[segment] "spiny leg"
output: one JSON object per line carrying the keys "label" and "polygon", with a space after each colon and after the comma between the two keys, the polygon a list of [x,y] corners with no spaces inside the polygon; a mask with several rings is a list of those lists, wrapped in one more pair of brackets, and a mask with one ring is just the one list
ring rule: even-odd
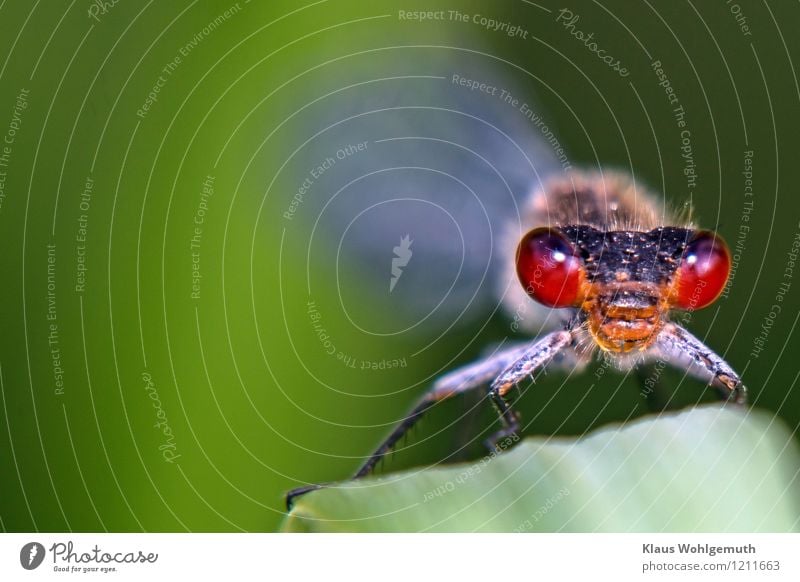
{"label": "spiny leg", "polygon": [[[427,410],[437,402],[456,394],[465,392],[483,386],[523,355],[529,348],[531,344],[527,343],[499,351],[485,359],[455,370],[439,378],[430,390],[426,392],[405,418],[381,444],[355,474],[353,478],[359,478],[369,474],[374,467],[415,424]],[[291,509],[295,499],[305,493],[325,487],[327,484],[312,484],[291,490],[286,496],[287,509]]]}
{"label": "spiny leg", "polygon": [[[426,410],[435,404],[437,400],[431,397],[432,391],[425,394],[423,398],[409,413],[406,417],[381,444],[356,473],[353,478],[359,478],[369,474],[374,467],[415,424],[419,420]],[[290,490],[286,496],[287,509],[291,509],[296,498],[312,491],[326,487],[328,484],[312,484]]]}
{"label": "spiny leg", "polygon": [[508,449],[512,442],[516,441],[516,434],[520,425],[520,419],[519,414],[514,411],[506,400],[498,391],[490,390],[489,394],[493,404],[498,413],[498,416],[501,423],[501,428],[484,440],[484,446],[492,452]]}
{"label": "spiny leg", "polygon": [[648,355],[653,358],[657,358],[679,369],[688,371],[692,375],[712,385],[720,394],[724,400],[731,400],[737,404],[743,405],[747,403],[747,390],[734,370],[723,359],[686,330],[673,322],[664,326],[659,334],[655,344]]}
{"label": "spiny leg", "polygon": [[514,436],[519,427],[519,416],[510,406],[505,397],[506,393],[515,385],[532,375],[536,370],[545,366],[572,344],[573,338],[571,332],[562,330],[548,334],[529,347],[521,356],[504,370],[491,384],[489,390],[490,397],[497,411],[502,428],[485,441],[486,447],[493,451],[497,450],[498,442],[505,438]]}
{"label": "spiny leg", "polygon": [[392,432],[371,455],[355,474],[352,478],[359,478],[368,475],[383,458],[388,453],[392,450],[394,446],[419,420],[426,411],[438,401],[431,396],[431,392],[428,392],[423,398],[409,413],[404,420],[399,423]]}

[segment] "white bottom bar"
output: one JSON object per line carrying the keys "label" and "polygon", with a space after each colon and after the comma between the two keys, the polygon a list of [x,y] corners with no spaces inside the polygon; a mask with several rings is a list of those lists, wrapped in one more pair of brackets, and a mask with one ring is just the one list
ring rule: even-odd
{"label": "white bottom bar", "polygon": [[800,580],[800,534],[319,534],[0,534],[0,580],[96,579],[113,580],[187,580],[189,576],[200,576],[205,580],[223,576],[230,580],[297,580],[409,582],[436,579],[461,580],[574,580],[581,576],[588,580]]}

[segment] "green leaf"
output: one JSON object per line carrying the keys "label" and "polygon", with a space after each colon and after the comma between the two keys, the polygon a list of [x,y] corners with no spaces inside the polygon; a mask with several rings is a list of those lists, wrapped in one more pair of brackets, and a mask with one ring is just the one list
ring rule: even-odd
{"label": "green leaf", "polygon": [[302,496],[284,523],[284,531],[579,531],[776,532],[797,531],[800,527],[800,454],[794,437],[777,418],[762,411],[715,405],[641,419],[621,426],[608,426],[580,438],[527,438],[508,451],[467,464],[420,469],[343,483]]}

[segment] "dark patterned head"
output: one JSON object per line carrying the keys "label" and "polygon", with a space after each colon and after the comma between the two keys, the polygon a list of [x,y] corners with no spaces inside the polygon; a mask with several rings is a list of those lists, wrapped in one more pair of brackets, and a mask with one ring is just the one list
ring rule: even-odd
{"label": "dark patterned head", "polygon": [[672,309],[695,310],[711,304],[724,288],[730,268],[730,255],[723,240],[712,232],[678,227],[661,227],[645,232],[625,230],[604,231],[591,226],[578,225],[533,229],[523,237],[517,249],[517,273],[524,288],[534,300],[554,308],[568,307],[580,309],[596,344],[606,351],[625,352],[648,347]]}

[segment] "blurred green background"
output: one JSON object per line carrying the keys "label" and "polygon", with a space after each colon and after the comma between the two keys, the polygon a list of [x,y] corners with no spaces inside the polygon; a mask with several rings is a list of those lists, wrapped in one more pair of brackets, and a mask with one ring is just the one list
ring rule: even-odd
{"label": "blurred green background", "polygon": [[[333,265],[306,253],[307,230],[287,234],[281,217],[298,186],[293,176],[280,171],[288,156],[311,135],[293,112],[337,86],[321,62],[359,51],[412,44],[448,44],[485,51],[535,73],[542,85],[523,75],[516,84],[534,94],[575,165],[627,167],[677,206],[691,198],[700,224],[720,231],[733,249],[747,226],[731,291],[712,307],[693,316],[689,327],[741,372],[756,406],[777,413],[795,430],[800,423],[797,322],[800,269],[789,254],[800,230],[798,149],[800,90],[794,64],[800,57],[798,4],[574,2],[565,7],[581,17],[575,28],[594,32],[599,45],[623,61],[631,74],[622,79],[555,20],[564,5],[547,2],[245,2],[8,2],[0,4],[0,225],[5,286],[0,304],[2,401],[0,440],[0,527],[6,531],[268,531],[275,530],[284,516],[283,493],[295,485],[348,478],[443,365],[479,334],[459,360],[474,359],[484,346],[511,336],[504,315],[459,328],[413,358],[430,338],[414,332],[377,338],[356,328],[339,306]],[[566,383],[554,375],[544,378],[517,403],[526,419],[536,418],[525,434],[581,434],[597,426],[647,413],[637,380],[592,369]],[[461,448],[489,425],[492,412],[468,413],[476,401],[467,397],[437,408],[384,470],[480,455],[479,440]],[[327,354],[310,322],[308,272],[317,283],[314,299],[337,348],[364,361],[407,356],[408,366],[390,370],[353,370]],[[660,60],[689,120],[698,187],[687,191],[680,132],[651,63]],[[461,21],[406,22],[397,11],[440,8],[515,23],[530,33],[523,39]],[[351,305],[358,304],[357,320],[392,330],[396,315],[351,272],[345,272]],[[663,383],[677,387],[673,407],[711,398],[701,386],[669,370]],[[789,283],[759,354],[752,352],[783,283]],[[753,197],[745,197],[745,151],[752,154]]]}

